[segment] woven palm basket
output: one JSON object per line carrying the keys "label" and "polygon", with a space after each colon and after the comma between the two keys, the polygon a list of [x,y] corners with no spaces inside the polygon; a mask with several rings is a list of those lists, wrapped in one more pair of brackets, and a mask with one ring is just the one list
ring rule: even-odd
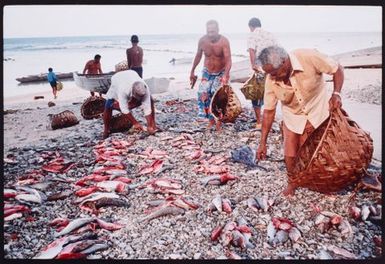
{"label": "woven palm basket", "polygon": [[115,65],[115,72],[124,71],[124,70],[128,70],[128,65],[127,60],[124,60]]}
{"label": "woven palm basket", "polygon": [[210,111],[216,120],[226,123],[233,123],[242,111],[241,104],[237,96],[233,90],[229,85],[224,85],[217,90],[214,94],[211,101],[210,106]]}
{"label": "woven palm basket", "polygon": [[129,130],[132,126],[132,124],[127,117],[128,116],[121,113],[111,117],[110,126],[110,132],[112,133],[121,132]]}
{"label": "woven palm basket", "polygon": [[105,105],[106,99],[96,96],[91,96],[85,100],[80,109],[82,117],[85,119],[92,119],[98,117],[103,113]]}
{"label": "woven palm basket", "polygon": [[51,123],[51,127],[53,130],[63,128],[72,126],[78,124],[79,122],[77,118],[74,113],[68,110],[66,110],[58,114],[51,115],[50,118]]}
{"label": "woven palm basket", "polygon": [[296,159],[296,166],[294,175],[289,180],[301,187],[305,187],[318,192],[327,193],[340,191],[357,182],[364,176],[364,172],[367,168],[371,160],[373,152],[373,141],[367,132],[361,129],[358,124],[349,118],[346,112],[342,109],[336,109],[325,122],[312,133],[298,151]]}

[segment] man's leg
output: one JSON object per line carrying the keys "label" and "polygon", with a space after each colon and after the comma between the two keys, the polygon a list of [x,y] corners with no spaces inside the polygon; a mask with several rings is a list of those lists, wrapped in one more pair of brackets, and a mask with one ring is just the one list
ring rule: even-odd
{"label": "man's leg", "polygon": [[103,114],[104,127],[103,138],[104,139],[108,137],[110,132],[110,123],[112,115],[113,105],[115,100],[113,99],[108,99],[105,104],[105,106]]}
{"label": "man's leg", "polygon": [[198,118],[201,119],[207,119],[208,117],[208,106],[209,108],[207,101],[208,103],[208,82],[206,79],[202,79],[202,80],[199,86],[197,94],[198,108]]}
{"label": "man's leg", "polygon": [[283,190],[282,194],[286,196],[289,195],[294,195],[295,191],[297,187],[294,181],[294,179],[295,173],[294,175],[295,163],[296,155],[298,150],[300,141],[300,137],[301,135],[295,133],[289,130],[286,126],[284,122],[283,121],[284,141],[284,155],[286,167],[287,171],[288,183],[287,187]]}

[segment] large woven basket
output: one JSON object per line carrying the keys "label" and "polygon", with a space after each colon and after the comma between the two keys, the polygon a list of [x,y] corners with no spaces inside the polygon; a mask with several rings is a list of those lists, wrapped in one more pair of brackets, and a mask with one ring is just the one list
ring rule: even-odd
{"label": "large woven basket", "polygon": [[78,124],[79,122],[77,118],[74,113],[68,110],[66,110],[58,114],[51,115],[50,118],[51,123],[51,127],[53,130],[63,128],[72,126]]}
{"label": "large woven basket", "polygon": [[98,117],[104,112],[104,108],[106,100],[104,98],[96,96],[91,96],[85,100],[80,109],[82,117],[85,119],[92,119]]}
{"label": "large woven basket", "polygon": [[124,71],[124,70],[128,70],[128,65],[127,60],[124,60],[120,62],[115,65],[115,72]]}
{"label": "large woven basket", "polygon": [[132,124],[127,117],[128,116],[121,113],[111,117],[110,126],[110,132],[112,133],[121,132],[129,130],[132,126]]}
{"label": "large woven basket", "polygon": [[356,183],[364,176],[364,172],[367,168],[371,160],[373,152],[373,141],[367,132],[361,129],[358,124],[349,118],[346,112],[342,109],[337,109],[331,113],[330,117],[319,127],[312,133],[300,148],[297,154],[295,172],[290,180],[299,186],[308,188],[315,191],[326,193],[341,191],[350,185]]}
{"label": "large woven basket", "polygon": [[233,90],[229,85],[224,85],[217,90],[214,94],[211,101],[210,106],[210,111],[212,115],[213,115],[215,119],[225,123],[234,122],[239,115],[242,111],[241,104],[237,96]]}

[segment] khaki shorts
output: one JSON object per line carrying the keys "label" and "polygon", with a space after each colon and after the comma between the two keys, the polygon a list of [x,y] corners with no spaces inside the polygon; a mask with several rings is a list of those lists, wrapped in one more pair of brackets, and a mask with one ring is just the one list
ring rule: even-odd
{"label": "khaki shorts", "polygon": [[303,134],[297,134],[293,132],[287,128],[284,122],[283,123],[283,128],[282,126],[283,131],[284,143],[284,155],[288,157],[296,157],[298,151],[300,147],[306,140],[311,133],[315,130],[314,128],[309,121],[307,121]]}

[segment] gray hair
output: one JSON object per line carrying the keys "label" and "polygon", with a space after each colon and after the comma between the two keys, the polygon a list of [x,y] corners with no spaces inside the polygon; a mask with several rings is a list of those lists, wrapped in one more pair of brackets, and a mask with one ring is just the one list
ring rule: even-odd
{"label": "gray hair", "polygon": [[206,27],[209,25],[216,25],[217,28],[219,28],[218,22],[215,20],[210,20],[206,22]]}
{"label": "gray hair", "polygon": [[258,60],[261,64],[263,66],[267,64],[271,64],[272,65],[274,69],[278,69],[289,56],[287,52],[282,47],[276,46],[269,46],[261,51],[260,55],[258,56]]}
{"label": "gray hair", "polygon": [[137,81],[133,84],[132,89],[132,96],[138,99],[139,99],[145,96],[147,92],[147,90],[143,82]]}

